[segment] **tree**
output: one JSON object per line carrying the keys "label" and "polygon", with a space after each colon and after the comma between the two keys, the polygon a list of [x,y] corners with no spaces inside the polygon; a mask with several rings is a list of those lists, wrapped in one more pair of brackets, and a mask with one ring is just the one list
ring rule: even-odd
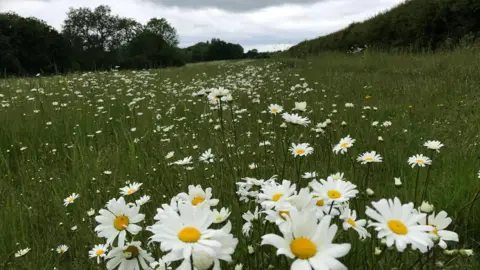
{"label": "tree", "polygon": [[169,24],[167,20],[163,18],[159,19],[155,18],[151,18],[148,22],[145,27],[145,30],[150,32],[161,36],[168,44],[172,46],[177,47],[179,43],[179,38],[175,29]]}

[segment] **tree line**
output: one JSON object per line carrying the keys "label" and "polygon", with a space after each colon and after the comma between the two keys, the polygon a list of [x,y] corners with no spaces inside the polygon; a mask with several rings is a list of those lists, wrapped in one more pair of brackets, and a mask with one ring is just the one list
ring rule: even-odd
{"label": "tree line", "polygon": [[341,30],[334,33],[311,40],[305,41],[289,49],[289,53],[296,56],[300,56],[325,51],[349,51],[353,47],[362,47],[366,46],[384,50],[434,51],[440,49],[452,49],[460,45],[472,43],[480,39],[480,0],[408,0],[386,12],[381,13],[361,23],[353,23]]}
{"label": "tree line", "polygon": [[101,5],[93,9],[87,8],[70,9],[60,32],[45,22],[33,17],[24,18],[14,13],[0,13],[0,71],[4,76],[13,75],[57,74],[66,72],[104,70],[115,68],[131,69],[157,68],[183,65],[190,62],[266,57],[270,55],[259,53],[255,50],[244,53],[243,47],[238,44],[233,44],[214,38],[210,41],[199,43],[184,49],[178,47],[179,37],[174,27],[164,18],[153,18],[143,25],[132,19],[113,15],[109,6]]}

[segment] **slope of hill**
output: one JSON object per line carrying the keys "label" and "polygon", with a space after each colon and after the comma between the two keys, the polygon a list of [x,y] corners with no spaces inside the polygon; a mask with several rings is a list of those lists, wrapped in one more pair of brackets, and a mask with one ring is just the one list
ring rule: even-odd
{"label": "slope of hill", "polygon": [[329,50],[347,51],[356,46],[368,46],[387,50],[400,48],[414,51],[425,50],[435,50],[441,48],[452,48],[463,42],[469,43],[480,38],[480,0],[409,0],[385,12],[377,15],[361,23],[353,23],[344,29],[334,33],[311,40],[304,41],[290,48],[289,52],[293,55],[299,56]]}

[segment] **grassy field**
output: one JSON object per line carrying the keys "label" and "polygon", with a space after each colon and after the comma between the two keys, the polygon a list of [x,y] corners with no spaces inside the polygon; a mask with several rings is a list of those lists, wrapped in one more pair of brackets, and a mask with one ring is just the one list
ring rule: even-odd
{"label": "grassy field", "polygon": [[[0,80],[0,171],[0,269],[105,269],[105,264],[88,258],[88,251],[96,244],[106,243],[94,233],[95,217],[87,214],[89,209],[100,210],[111,199],[120,197],[120,189],[129,181],[143,184],[136,193],[124,197],[130,203],[146,194],[152,197],[139,211],[147,216],[140,226],[152,225],[158,208],[179,193],[188,191],[189,184],[212,188],[213,196],[221,201],[215,209],[229,208],[233,235],[239,239],[231,264],[224,263],[222,269],[232,269],[241,262],[244,269],[265,269],[272,264],[277,269],[287,269],[292,260],[274,256],[276,248],[260,245],[263,233],[279,233],[273,226],[254,221],[251,236],[242,235],[243,212],[255,210],[254,202],[239,202],[236,183],[246,176],[265,180],[277,174],[279,180],[288,179],[305,188],[311,180],[299,177],[306,172],[316,172],[318,179],[340,172],[363,192],[368,186],[375,194],[367,198],[360,194],[352,202],[367,202],[398,196],[403,203],[414,202],[415,192],[420,194],[415,202],[417,208],[422,198],[434,205],[436,211],[445,210],[453,220],[448,229],[458,233],[460,242],[449,242],[449,249],[473,249],[477,254],[480,243],[480,207],[477,198],[480,187],[479,171],[480,85],[480,54],[476,50],[465,50],[444,54],[420,55],[391,55],[367,52],[361,55],[327,54],[297,61],[285,59],[219,63],[161,70],[72,74],[67,76],[8,79]],[[445,269],[479,269],[479,256],[444,255],[440,248],[423,255],[409,248],[403,253],[383,248],[373,229],[369,228],[373,239],[361,243],[353,230],[342,234],[342,221],[334,219],[339,228],[335,243],[353,243],[350,252],[339,260],[351,269],[373,268],[380,269],[434,269],[443,263]],[[307,127],[289,124],[284,128],[281,114],[273,115],[268,110],[269,104],[278,104],[291,114],[295,102],[307,101],[306,112],[296,112],[312,121]],[[231,90],[233,100],[222,102],[221,110],[212,108],[206,97],[192,97],[194,92],[211,87],[224,87]],[[292,143],[309,143],[315,150],[310,156],[294,158],[286,148]],[[418,169],[410,166],[406,160],[416,154],[433,155],[433,165]],[[374,150],[383,157],[383,163],[363,165],[355,161],[357,155]],[[162,254],[157,243],[146,246],[151,233],[143,229],[135,238],[158,259]],[[346,154],[335,154],[331,148],[347,135],[357,140]],[[422,146],[428,140],[439,140],[445,145],[438,154]],[[201,163],[198,157],[210,147],[214,156],[214,163]],[[311,130],[328,119],[332,121],[321,133]],[[184,166],[170,163],[192,156],[192,164]],[[81,195],[66,207],[63,201],[73,193]],[[14,253],[25,248],[31,249],[26,255],[17,258]],[[56,250],[59,245],[68,245],[68,250],[60,255]],[[402,178],[403,186],[395,187],[394,177]],[[375,246],[383,249],[382,255],[372,255]],[[360,218],[367,218],[360,203],[358,210]],[[391,126],[383,127],[383,121],[391,121]],[[172,151],[175,155],[167,160],[166,155]],[[246,252],[251,245],[255,253]],[[354,107],[346,107],[345,103],[353,103]],[[256,163],[255,170],[248,166]],[[259,146],[267,140],[270,144]]]}

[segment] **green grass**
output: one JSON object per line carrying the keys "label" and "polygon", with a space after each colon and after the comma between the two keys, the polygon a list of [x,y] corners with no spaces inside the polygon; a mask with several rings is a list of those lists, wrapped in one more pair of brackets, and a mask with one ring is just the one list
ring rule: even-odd
{"label": "green grass", "polygon": [[[144,227],[152,224],[156,209],[192,184],[212,187],[214,198],[220,198],[220,206],[231,208],[232,233],[240,240],[232,264],[221,269],[233,269],[235,263],[243,263],[247,269],[265,269],[270,263],[286,270],[285,259],[277,260],[271,247],[259,247],[262,226],[255,224],[253,236],[249,239],[241,234],[243,212],[254,209],[253,204],[238,203],[235,184],[243,177],[269,178],[273,175],[282,176],[282,163],[287,163],[284,178],[297,182],[302,188],[308,184],[307,180],[298,179],[297,168],[301,173],[315,171],[322,179],[335,172],[344,172],[347,180],[359,185],[366,176],[366,167],[356,162],[354,170],[347,155],[334,155],[331,147],[348,134],[357,140],[349,152],[352,157],[373,149],[383,156],[383,163],[373,165],[368,175],[370,188],[376,191],[372,201],[397,196],[404,202],[413,201],[414,187],[417,171],[407,164],[408,157],[420,153],[431,155],[422,145],[427,140],[439,140],[446,146],[435,156],[431,168],[420,170],[420,188],[422,192],[428,169],[430,182],[426,200],[435,205],[436,211],[445,210],[454,219],[450,228],[459,234],[461,242],[449,244],[451,248],[474,248],[477,254],[480,243],[480,209],[478,201],[469,204],[480,187],[479,172],[480,78],[480,54],[476,51],[463,50],[445,54],[418,55],[370,53],[354,56],[332,53],[302,60],[292,69],[284,59],[229,63],[199,64],[181,68],[136,72],[73,74],[67,76],[1,80],[0,135],[0,269],[105,269],[104,264],[97,266],[96,261],[88,258],[88,250],[103,241],[94,234],[95,220],[86,213],[90,208],[101,209],[109,199],[120,197],[119,190],[128,180],[144,183],[140,190],[126,199],[131,202],[145,194],[151,195],[151,201],[140,209],[146,216]],[[213,129],[219,122],[219,112],[206,108],[204,99],[192,97],[192,93],[202,87],[220,87],[232,89],[233,100],[223,113],[224,129]],[[264,112],[270,104],[277,103],[290,113],[295,101],[307,101],[307,112],[301,114],[313,121],[307,128],[290,126],[285,130],[279,127],[283,120]],[[377,269],[409,269],[420,256],[411,250],[400,257],[395,251],[388,251],[377,265]],[[315,148],[314,154],[296,162],[290,154],[284,155],[283,144],[286,131],[291,142],[299,143],[308,142]],[[352,269],[362,269],[361,256],[366,256],[371,264],[377,259],[368,256],[371,249],[355,240],[357,245],[341,261]],[[447,269],[479,269],[478,257],[448,257],[437,251],[437,261],[448,262]],[[167,163],[189,156],[194,158],[193,171]],[[197,158],[210,147],[215,155],[215,164],[201,164]],[[311,128],[329,118],[332,122],[324,135],[314,133]],[[66,208],[62,200],[74,192],[80,194],[80,198]],[[19,248],[32,248],[24,257],[15,258],[14,254]],[[68,244],[69,250],[61,256],[54,250],[60,244]],[[347,242],[354,233],[340,235],[335,241],[340,243]],[[394,188],[394,177],[402,177],[403,188]],[[151,234],[144,230],[137,238],[145,243]],[[291,90],[292,86],[304,84],[313,91],[304,92],[302,87]],[[388,120],[394,123],[390,128],[381,127],[381,123]],[[260,147],[259,141],[269,140],[272,146]],[[169,151],[176,151],[171,161],[164,158]],[[256,252],[248,256],[247,245],[252,245]],[[258,164],[258,169],[250,170],[248,165],[254,162]],[[160,255],[157,248],[152,250],[157,260]],[[344,108],[347,102],[353,103],[355,108]],[[372,127],[372,121],[380,121],[379,127]],[[239,109],[247,109],[245,113],[235,114]],[[172,125],[168,132],[162,129]],[[382,135],[384,142],[376,140]]]}

